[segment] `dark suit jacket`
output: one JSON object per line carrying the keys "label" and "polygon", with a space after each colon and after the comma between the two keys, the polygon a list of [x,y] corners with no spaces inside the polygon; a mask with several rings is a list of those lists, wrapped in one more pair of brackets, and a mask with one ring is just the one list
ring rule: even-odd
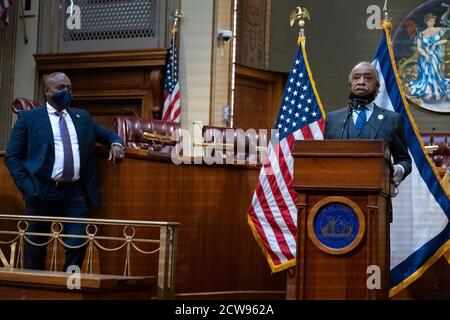
{"label": "dark suit jacket", "polygon": [[[44,197],[51,182],[51,178],[55,157],[53,133],[46,106],[42,106],[32,110],[19,112],[18,117],[11,134],[6,150],[5,163],[16,185],[26,198]],[[96,176],[95,145],[96,141],[108,147],[115,142],[123,143],[118,135],[96,124],[86,110],[71,108],[67,110],[74,124],[78,138],[80,157],[80,178],[85,187],[89,200],[97,207],[100,203],[100,195]]]}
{"label": "dark suit jacket", "polygon": [[351,115],[344,129],[344,127],[348,114],[348,109],[347,107],[328,113],[326,119],[324,139],[340,139],[342,134],[342,139],[379,139],[384,141],[388,146],[394,160],[394,164],[401,164],[405,169],[405,178],[411,171],[411,159],[409,155],[402,125],[402,118],[400,114],[379,107],[375,104],[373,112],[362,132],[358,134]]}

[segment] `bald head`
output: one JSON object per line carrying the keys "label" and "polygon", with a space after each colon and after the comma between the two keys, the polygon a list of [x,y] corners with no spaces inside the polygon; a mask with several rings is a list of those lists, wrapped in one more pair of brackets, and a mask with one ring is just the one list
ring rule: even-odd
{"label": "bald head", "polygon": [[46,87],[54,83],[59,81],[63,81],[68,80],[70,83],[70,80],[65,73],[61,72],[56,72],[46,75],[43,76],[43,83],[44,87]]}
{"label": "bald head", "polygon": [[372,64],[368,62],[363,61],[354,66],[349,76],[349,86],[351,91],[353,95],[360,97],[376,96],[380,85],[379,82],[379,75],[376,68]]}
{"label": "bald head", "polygon": [[369,70],[374,76],[377,80],[379,83],[379,75],[377,69],[369,62],[364,61],[360,62],[354,66],[349,75],[349,81],[351,81],[352,77],[352,75],[355,71],[363,69],[365,70]]}
{"label": "bald head", "polygon": [[[50,74],[43,77],[43,81],[44,93],[46,101],[53,107],[57,109],[64,108],[70,106],[72,85],[70,80],[67,75],[61,72],[55,72]],[[65,100],[59,97],[58,101],[55,101],[55,97],[60,96],[62,92],[63,93],[68,93],[69,96]]]}

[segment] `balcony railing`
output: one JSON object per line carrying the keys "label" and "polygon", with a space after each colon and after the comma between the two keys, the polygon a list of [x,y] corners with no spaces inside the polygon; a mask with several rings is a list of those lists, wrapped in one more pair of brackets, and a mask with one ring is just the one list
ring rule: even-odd
{"label": "balcony railing", "polygon": [[[85,273],[93,274],[94,248],[106,252],[115,253],[125,248],[126,252],[123,271],[123,276],[131,276],[132,251],[145,255],[158,255],[157,299],[170,299],[174,297],[174,273],[176,257],[176,250],[177,228],[180,223],[165,222],[99,219],[14,215],[0,215],[0,220],[16,222],[17,230],[6,230],[0,227],[0,235],[9,238],[0,242],[1,245],[10,245],[11,249],[10,262],[6,260],[5,256],[1,256],[1,261],[6,268],[24,269],[24,252],[25,244],[36,246],[51,246],[51,256],[50,271],[56,271],[57,265],[57,254],[59,245],[65,248],[76,249],[86,246]],[[84,235],[76,235],[63,233],[63,223],[76,223],[86,225]],[[50,233],[31,232],[28,230],[30,221],[44,222],[51,223]],[[105,226],[115,226],[122,229],[122,236],[111,236],[99,234],[99,230]],[[151,237],[152,232],[145,232],[145,238],[135,236],[137,228],[159,228],[159,237]],[[63,240],[69,238],[76,238],[85,240],[80,246],[70,246]],[[30,240],[31,236],[40,236],[47,237],[47,241],[40,243]],[[142,245],[152,246],[152,250],[143,250]],[[107,243],[116,243],[112,248]]]}

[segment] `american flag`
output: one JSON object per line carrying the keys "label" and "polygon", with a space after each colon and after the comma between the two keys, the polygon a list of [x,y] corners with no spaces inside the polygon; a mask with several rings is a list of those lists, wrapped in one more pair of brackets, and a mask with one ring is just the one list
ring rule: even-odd
{"label": "american flag", "polygon": [[324,112],[310,70],[305,49],[305,38],[300,38],[298,52],[293,64],[284,92],[275,126],[278,138],[276,143],[270,144],[264,162],[248,213],[248,221],[254,235],[265,255],[273,272],[277,272],[295,265],[296,250],[297,221],[296,194],[292,187],[294,166],[292,154],[295,140],[323,140],[324,120]]}
{"label": "american flag", "polygon": [[164,90],[164,104],[163,109],[162,120],[167,121],[180,122],[180,115],[181,111],[180,106],[180,97],[178,75],[178,56],[174,35],[171,38],[166,68],[167,68],[166,75]]}
{"label": "american flag", "polygon": [[8,14],[8,9],[11,5],[12,7],[12,0],[0,0],[0,18],[3,23],[5,26],[8,25],[9,21]]}

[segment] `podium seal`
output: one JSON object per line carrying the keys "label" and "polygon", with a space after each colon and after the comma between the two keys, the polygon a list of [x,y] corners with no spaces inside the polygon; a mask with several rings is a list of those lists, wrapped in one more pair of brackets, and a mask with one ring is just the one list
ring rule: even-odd
{"label": "podium seal", "polygon": [[333,255],[340,255],[345,254],[355,249],[364,237],[365,231],[365,220],[363,212],[358,205],[349,199],[344,197],[327,197],[314,205],[309,215],[307,225],[308,234],[311,240],[320,250]]}

